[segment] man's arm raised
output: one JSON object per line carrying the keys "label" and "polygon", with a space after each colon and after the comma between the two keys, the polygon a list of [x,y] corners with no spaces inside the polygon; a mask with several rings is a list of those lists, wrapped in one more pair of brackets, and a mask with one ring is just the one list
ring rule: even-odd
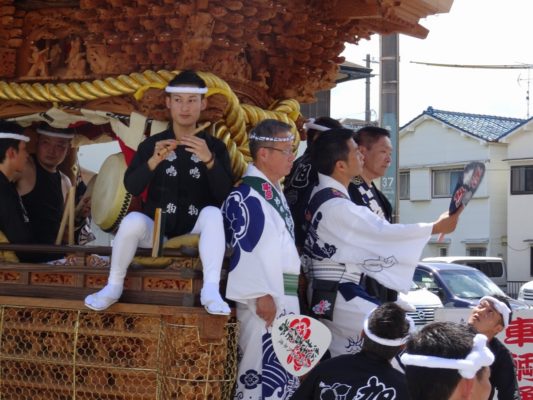
{"label": "man's arm raised", "polygon": [[433,225],[432,234],[438,234],[442,235],[450,233],[454,231],[457,225],[458,221],[460,215],[464,209],[464,206],[461,206],[456,212],[451,215],[447,212],[441,214],[439,218],[435,221]]}

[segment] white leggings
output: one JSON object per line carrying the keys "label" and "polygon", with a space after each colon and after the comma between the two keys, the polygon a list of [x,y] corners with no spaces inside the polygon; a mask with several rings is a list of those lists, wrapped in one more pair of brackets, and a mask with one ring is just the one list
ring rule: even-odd
{"label": "white leggings", "polygon": [[[126,275],[127,269],[134,257],[137,247],[152,248],[154,220],[139,212],[130,212],[123,220],[113,241],[110,272],[107,284],[122,286]],[[199,244],[199,254],[203,267],[203,279],[205,283],[219,284],[221,268],[225,250],[225,240],[222,215],[220,209],[213,206],[207,206],[201,210],[191,233],[200,235]]]}

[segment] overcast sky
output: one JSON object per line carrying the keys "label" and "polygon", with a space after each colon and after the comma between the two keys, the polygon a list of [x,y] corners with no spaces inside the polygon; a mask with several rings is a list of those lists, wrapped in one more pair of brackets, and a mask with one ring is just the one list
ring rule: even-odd
{"label": "overcast sky", "polygon": [[[528,83],[528,70],[491,70],[436,67],[412,64],[411,61],[456,64],[533,64],[533,0],[455,0],[450,13],[430,17],[421,21],[422,25],[429,29],[429,35],[423,40],[401,35],[400,41],[400,125],[404,124],[421,113],[429,106],[442,110],[525,118],[528,112],[526,99]],[[336,118],[348,117],[364,119],[364,81],[360,80],[341,84],[333,89],[331,115]],[[363,39],[358,46],[348,45],[343,55],[349,61],[363,65],[366,54],[379,61],[379,35],[369,41]],[[372,79],[371,107],[376,115],[379,111],[379,76]],[[372,64],[375,73],[379,73],[379,64]],[[529,113],[533,114],[532,104]]]}

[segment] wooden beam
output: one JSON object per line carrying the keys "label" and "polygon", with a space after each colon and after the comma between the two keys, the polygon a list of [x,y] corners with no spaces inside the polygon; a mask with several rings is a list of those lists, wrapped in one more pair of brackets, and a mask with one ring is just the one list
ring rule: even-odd
{"label": "wooden beam", "polygon": [[383,11],[379,4],[375,1],[370,2],[358,0],[359,1],[349,0],[339,0],[334,8],[332,9],[330,14],[332,18],[345,19],[351,19],[349,20],[358,19],[381,18]]}
{"label": "wooden beam", "polygon": [[[58,253],[62,254],[69,253],[90,254],[111,255],[112,247],[108,246],[57,245],[35,244],[20,244],[0,243],[0,250],[20,252],[23,253]],[[198,256],[198,249],[194,247],[186,247],[184,246],[179,249],[174,249],[166,248],[162,250],[162,257],[168,256],[169,257],[177,256],[196,257]],[[137,248],[135,255],[138,256],[151,256],[151,249],[141,248]]]}

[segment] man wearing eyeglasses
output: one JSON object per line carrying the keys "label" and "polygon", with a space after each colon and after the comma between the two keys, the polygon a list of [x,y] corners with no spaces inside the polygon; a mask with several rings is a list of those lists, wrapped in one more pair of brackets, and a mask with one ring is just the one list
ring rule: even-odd
{"label": "man wearing eyeglasses", "polygon": [[[491,367],[490,382],[492,386],[492,390],[489,399],[497,398],[499,400],[520,400],[519,390],[515,367],[510,351],[495,337],[506,328],[512,319],[512,312],[507,298],[499,295],[481,297],[478,305],[472,310],[467,323],[474,328],[477,332],[487,336],[489,348],[495,356],[495,360]],[[497,397],[494,396],[497,389]]]}
{"label": "man wearing eyeglasses", "polygon": [[276,317],[299,312],[297,289],[300,261],[294,241],[294,224],[279,181],[290,172],[295,157],[293,151],[294,136],[289,125],[275,120],[263,120],[249,133],[249,145],[253,163],[249,165],[240,185],[231,192],[223,206],[224,222],[227,240],[232,248],[227,285],[226,297],[236,302],[237,317],[240,323],[239,352],[242,356],[238,369],[235,398],[251,399],[289,398],[298,386],[298,378],[287,373],[280,364],[273,350],[269,328]]}

